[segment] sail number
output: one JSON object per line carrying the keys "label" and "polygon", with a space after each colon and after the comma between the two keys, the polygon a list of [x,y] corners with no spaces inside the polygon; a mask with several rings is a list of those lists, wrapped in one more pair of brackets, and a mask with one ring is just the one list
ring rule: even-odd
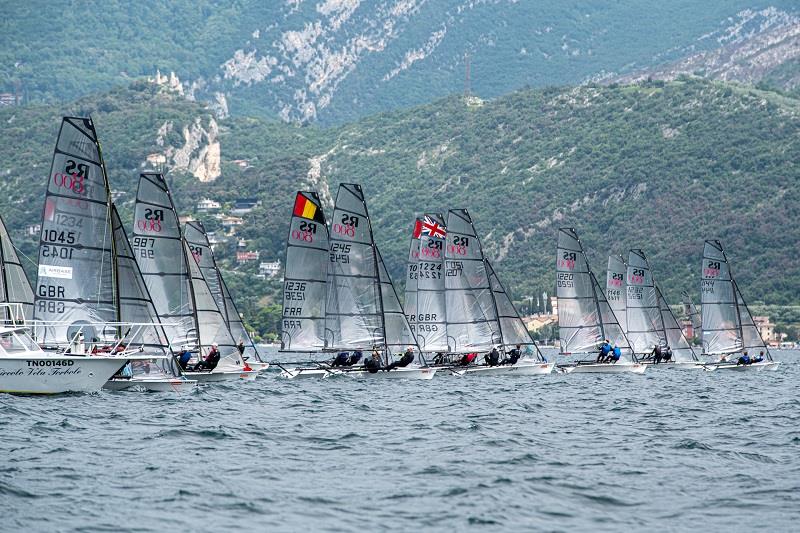
{"label": "sail number", "polygon": [[418,265],[416,264],[411,264],[410,266],[409,264],[408,279],[411,280],[415,280],[419,278],[418,271]]}
{"label": "sail number", "polygon": [[306,297],[305,290],[306,292],[306,282],[290,281],[286,281],[284,287],[284,299],[288,301],[305,301]]}
{"label": "sail number", "polygon": [[38,300],[37,302],[38,312],[43,313],[65,313],[65,306],[64,302],[53,301],[45,300]]}
{"label": "sail number", "polygon": [[131,241],[132,249],[135,257],[145,259],[154,259],[154,248],[155,238],[141,237],[134,236]]}
{"label": "sail number", "polygon": [[442,267],[441,264],[431,263],[420,263],[419,266],[420,266],[419,277],[426,279],[441,279],[441,271]]}
{"label": "sail number", "polygon": [[557,287],[565,287],[570,288],[574,287],[574,273],[569,273],[557,272]]}
{"label": "sail number", "polygon": [[37,288],[37,294],[39,297],[50,298],[65,298],[65,290],[63,286],[57,285],[51,285],[39,285]]}
{"label": "sail number", "polygon": [[445,275],[448,277],[460,276],[463,271],[463,262],[459,261],[446,261],[446,268]]}
{"label": "sail number", "polygon": [[71,260],[73,257],[73,248],[69,248],[58,246],[54,246],[42,245],[41,248],[41,256],[44,258],[51,258],[67,260]]}
{"label": "sail number", "polygon": [[[42,231],[42,240],[45,242],[67,244],[75,244],[76,240],[76,232],[70,231],[46,230]],[[80,238],[80,233],[78,233],[77,238]]]}
{"label": "sail number", "polygon": [[350,257],[351,245],[335,242],[331,243],[330,252],[330,262],[335,263],[350,264]]}
{"label": "sail number", "polygon": [[83,225],[83,219],[79,217],[73,215],[69,215],[58,213],[54,214],[54,222],[58,225],[73,228],[81,228]]}
{"label": "sail number", "polygon": [[629,286],[627,289],[627,298],[634,300],[643,300],[643,288],[639,287]]}

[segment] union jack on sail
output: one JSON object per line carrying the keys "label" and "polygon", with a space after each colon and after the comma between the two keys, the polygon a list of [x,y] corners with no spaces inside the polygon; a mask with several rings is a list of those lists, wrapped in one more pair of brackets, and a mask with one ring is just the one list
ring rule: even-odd
{"label": "union jack on sail", "polygon": [[446,232],[445,227],[441,225],[430,217],[426,215],[421,223],[421,232],[426,235],[436,238],[443,238],[446,236]]}

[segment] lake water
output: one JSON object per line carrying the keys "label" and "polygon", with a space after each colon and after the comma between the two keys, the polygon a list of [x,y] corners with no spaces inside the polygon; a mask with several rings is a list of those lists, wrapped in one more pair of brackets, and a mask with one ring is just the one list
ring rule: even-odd
{"label": "lake water", "polygon": [[233,529],[275,531],[529,531],[534,530],[629,531],[633,530],[798,531],[800,516],[800,352],[775,351],[776,358],[785,362],[777,372],[750,373],[649,369],[645,375],[556,375],[532,377],[437,377],[431,381],[332,379],[284,381],[271,372],[250,383],[208,386],[186,395],[126,392],[36,397],[0,396],[0,531],[229,531]]}

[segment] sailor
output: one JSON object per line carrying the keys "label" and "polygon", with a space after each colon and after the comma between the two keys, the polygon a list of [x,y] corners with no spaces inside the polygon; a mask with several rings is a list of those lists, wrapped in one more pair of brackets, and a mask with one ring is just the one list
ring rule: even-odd
{"label": "sailor", "polygon": [[747,351],[746,350],[742,353],[744,354],[738,358],[736,366],[745,365],[749,365],[753,362],[750,357]]}
{"label": "sailor", "polygon": [[348,366],[350,358],[350,354],[344,350],[343,352],[339,352],[332,362],[332,366]]}
{"label": "sailor", "polygon": [[601,363],[605,362],[609,358],[612,351],[612,347],[610,343],[609,339],[605,339],[604,343],[601,344],[596,362]]}
{"label": "sailor", "polygon": [[240,340],[237,346],[240,356],[242,356],[244,355],[245,347],[243,340]]}
{"label": "sailor", "polygon": [[752,357],[752,363],[756,363],[763,362],[764,360],[764,352],[762,349],[757,357],[756,355],[753,359]]}
{"label": "sailor", "polygon": [[477,357],[479,355],[475,352],[470,352],[472,353],[467,353],[462,356],[458,363],[461,366],[467,366],[473,363]]}
{"label": "sailor", "polygon": [[653,363],[655,364],[659,364],[662,360],[663,356],[662,351],[660,344],[656,344],[651,354],[653,358]]}
{"label": "sailor", "polygon": [[517,363],[521,356],[521,345],[517,344],[514,349],[510,350],[507,357],[500,363],[505,366],[506,364],[513,365]]}
{"label": "sailor", "polygon": [[187,370],[187,366],[191,357],[191,353],[187,344],[182,346],[182,351],[179,356],[178,362],[182,370]]}
{"label": "sailor", "polygon": [[673,353],[669,345],[667,345],[664,349],[662,354],[663,356],[663,361],[666,363],[671,361]]}
{"label": "sailor", "polygon": [[217,343],[212,343],[211,349],[208,353],[203,361],[199,361],[194,367],[194,371],[207,370],[211,371],[217,366],[220,360],[220,354]]}
{"label": "sailor", "polygon": [[437,352],[433,360],[433,364],[437,365],[441,365],[445,363],[445,356],[444,352]]}
{"label": "sailor", "polygon": [[352,366],[357,364],[363,357],[363,352],[359,350],[355,350],[350,356],[347,363],[347,366]]}
{"label": "sailor", "polygon": [[621,357],[622,353],[620,348],[615,342],[614,344],[613,349],[607,360],[608,363],[614,363],[618,362]]}
{"label": "sailor", "polygon": [[403,354],[399,361],[393,362],[384,368],[385,371],[388,371],[398,367],[405,367],[409,365],[414,359],[414,351],[412,346],[408,346],[406,350]]}
{"label": "sailor", "polygon": [[381,356],[377,349],[375,349],[372,354],[371,358],[366,360],[365,361],[364,365],[370,373],[377,373],[382,367],[382,363]]}
{"label": "sailor", "polygon": [[492,350],[484,356],[484,360],[487,366],[497,366],[500,361],[500,356],[497,347],[493,346]]}

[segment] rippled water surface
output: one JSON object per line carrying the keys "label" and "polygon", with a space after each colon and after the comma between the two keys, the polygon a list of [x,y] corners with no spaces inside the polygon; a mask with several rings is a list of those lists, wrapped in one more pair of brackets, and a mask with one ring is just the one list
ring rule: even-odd
{"label": "rippled water surface", "polygon": [[53,397],[16,397],[0,394],[0,531],[228,531],[238,528],[276,531],[485,530],[683,531],[688,529],[797,531],[800,515],[800,353],[777,350],[776,358],[785,361],[777,372],[707,372],[652,368],[644,375],[560,375],[521,377],[437,377],[431,381],[333,379],[283,381],[271,372],[250,383],[208,386],[186,395],[123,392]]}

